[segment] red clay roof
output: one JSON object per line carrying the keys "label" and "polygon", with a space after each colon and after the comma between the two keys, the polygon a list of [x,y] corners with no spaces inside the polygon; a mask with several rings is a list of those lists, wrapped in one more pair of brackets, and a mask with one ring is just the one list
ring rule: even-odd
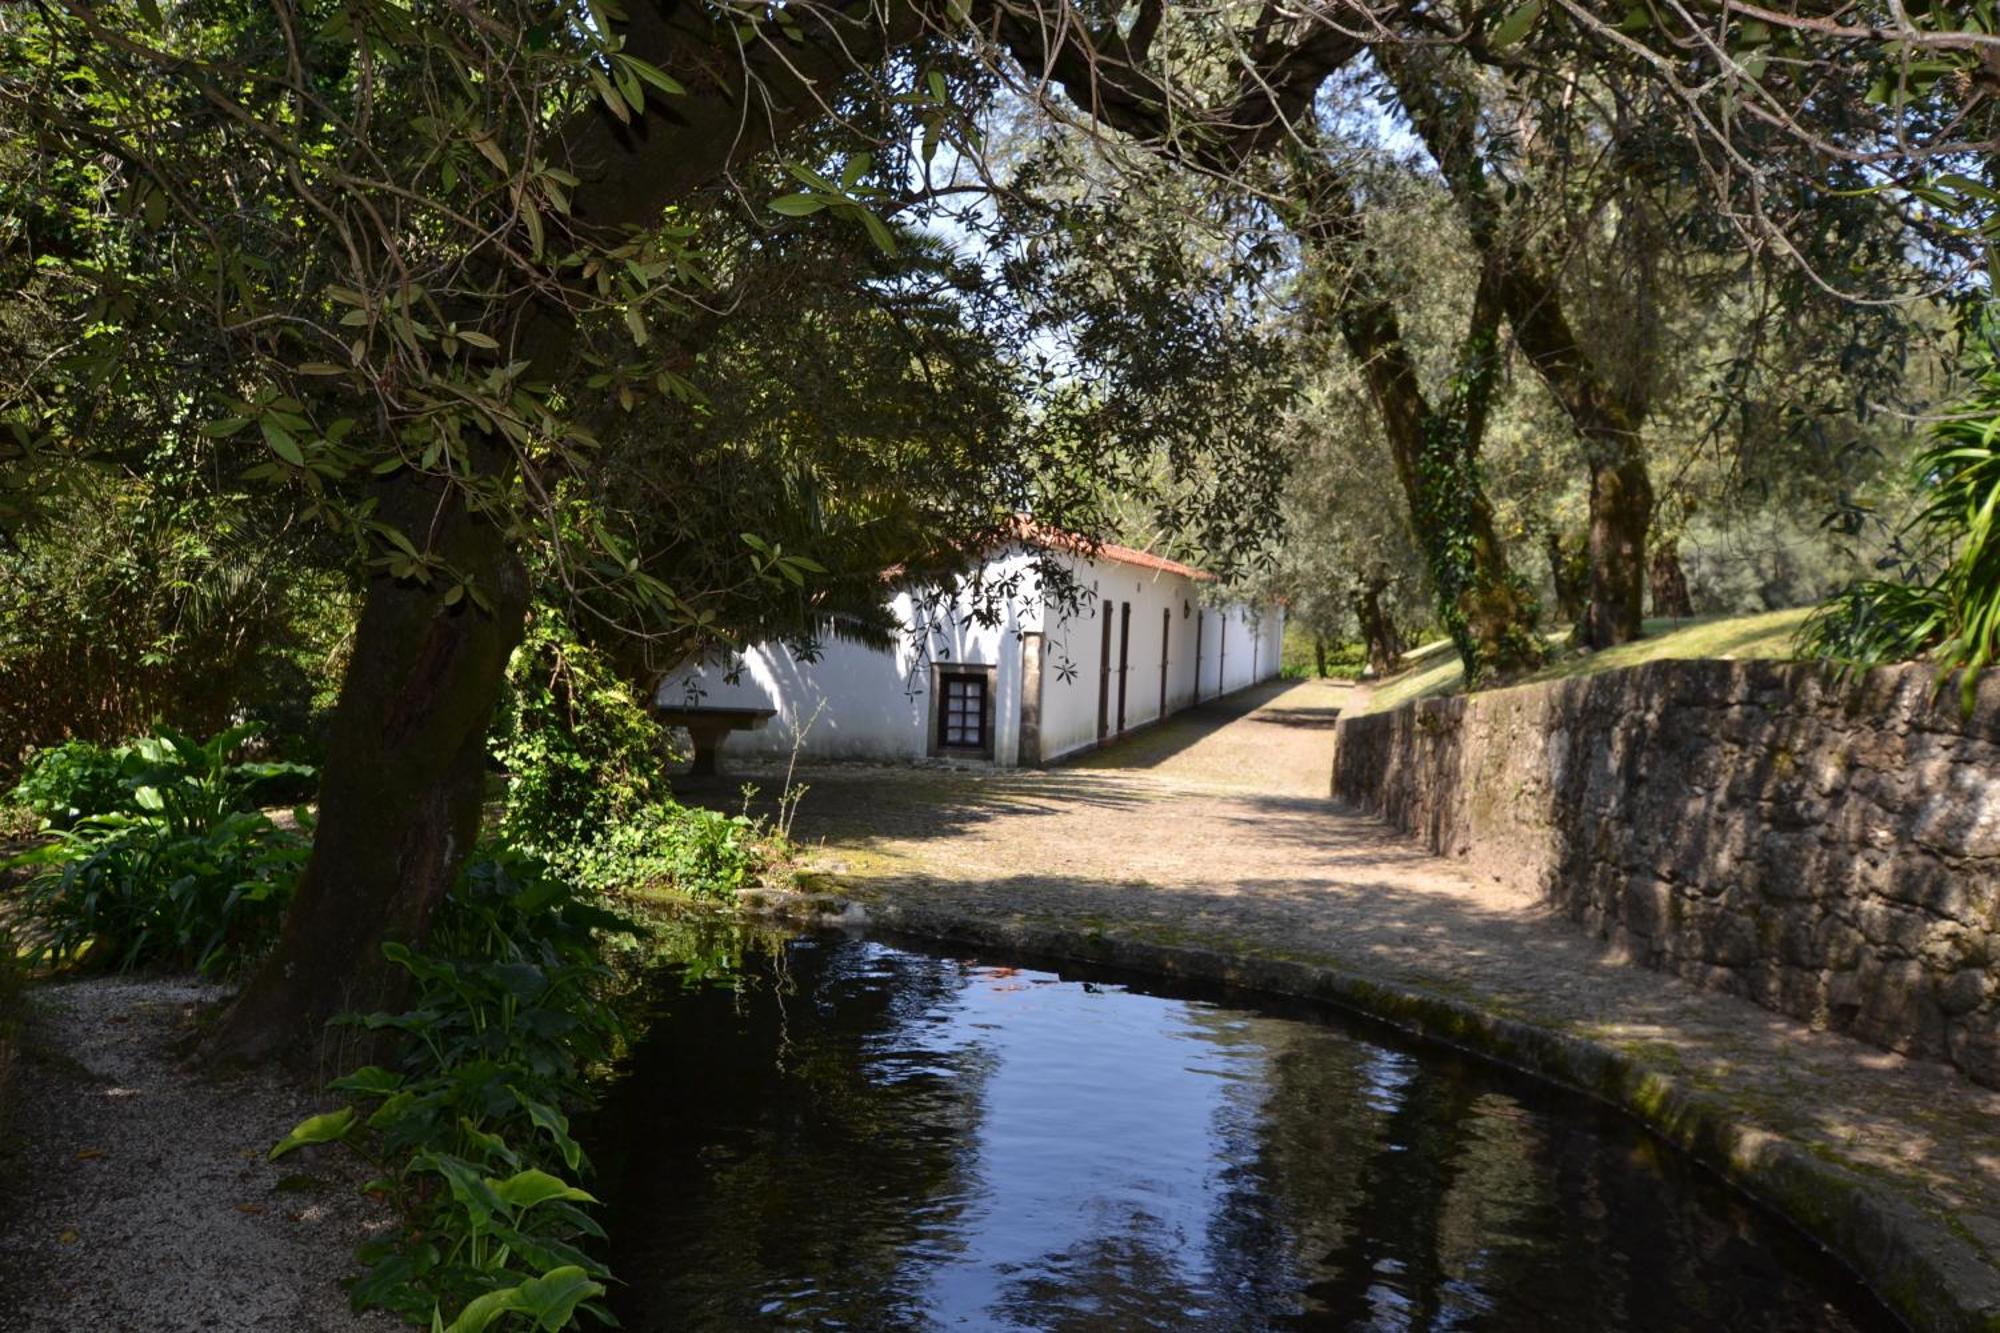
{"label": "red clay roof", "polygon": [[1087,540],[1076,534],[1052,528],[1024,519],[1019,522],[1020,535],[1028,543],[1067,551],[1089,558],[1114,562],[1185,577],[1195,581],[1214,582],[1217,578],[1213,574],[1152,553],[1108,542],[1092,548]]}
{"label": "red clay roof", "polygon": [[1095,558],[1108,560],[1167,573],[1180,575],[1196,581],[1215,581],[1216,575],[1152,553],[1106,542],[1095,553]]}

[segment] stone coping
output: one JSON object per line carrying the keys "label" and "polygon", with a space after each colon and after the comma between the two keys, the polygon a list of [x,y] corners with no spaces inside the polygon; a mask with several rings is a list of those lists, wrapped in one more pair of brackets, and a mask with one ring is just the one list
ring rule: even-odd
{"label": "stone coping", "polygon": [[1323,961],[1251,956],[1185,944],[1155,943],[1098,929],[977,915],[895,901],[853,902],[836,894],[761,891],[741,895],[743,910],[811,925],[857,927],[1050,959],[1102,965],[1320,1002],[1387,1024],[1405,1033],[1492,1060],[1616,1107],[1815,1239],[1856,1272],[1890,1309],[1921,1333],[2000,1333],[2000,1275],[1977,1247],[1889,1187],[1760,1126],[1721,1095],[1699,1090],[1634,1054],[1569,1033],[1495,1013],[1472,1001],[1390,984]]}

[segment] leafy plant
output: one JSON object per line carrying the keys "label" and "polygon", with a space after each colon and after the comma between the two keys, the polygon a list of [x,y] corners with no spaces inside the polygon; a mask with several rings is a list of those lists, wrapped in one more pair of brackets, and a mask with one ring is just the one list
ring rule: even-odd
{"label": "leafy plant", "polygon": [[502,824],[503,838],[511,845],[533,851],[566,868],[574,850],[589,845],[607,829],[666,796],[664,776],[669,759],[663,730],[648,716],[625,681],[599,653],[574,639],[558,614],[541,612],[510,663],[506,711],[496,730],[492,753],[507,773],[507,802]]}
{"label": "leafy plant", "polygon": [[73,740],[33,753],[20,780],[11,793],[11,801],[30,810],[57,828],[67,828],[87,814],[105,813],[123,806],[126,797],[121,770],[123,751],[82,740]]}
{"label": "leafy plant", "polygon": [[447,1333],[473,1333],[511,1314],[525,1315],[540,1329],[563,1328],[579,1308],[610,1318],[595,1304],[607,1271],[580,1246],[605,1234],[583,1209],[597,1201],[573,1181],[589,1164],[569,1128],[568,1111],[586,1099],[585,1071],[609,1057],[622,1030],[606,995],[613,976],[598,955],[602,935],[632,930],[630,921],[589,901],[539,861],[517,852],[495,851],[475,859],[455,886],[422,954],[392,943],[383,950],[415,983],[413,1005],[403,1013],[354,1016],[344,1022],[399,1038],[392,1062],[361,1068],[332,1083],[356,1103],[306,1120],[271,1150],[273,1159],[311,1144],[341,1143],[373,1164],[379,1176],[366,1187],[385,1196],[403,1221],[396,1233],[361,1247],[367,1272],[352,1288],[356,1308],[378,1307]]}
{"label": "leafy plant", "polygon": [[575,856],[576,873],[584,883],[601,888],[665,888],[698,897],[727,897],[754,881],[775,855],[775,842],[761,822],[745,814],[727,815],[718,811],[666,801],[645,808],[615,826]]}
{"label": "leafy plant", "polygon": [[1921,506],[1899,544],[1903,553],[1884,562],[1902,566],[1900,579],[1856,581],[1816,613],[1801,633],[1802,647],[1810,654],[1833,660],[1851,670],[1928,655],[1943,674],[1960,669],[1964,705],[1971,708],[1978,677],[2000,653],[2000,329],[1991,310],[1984,316],[1977,385],[1955,413],[1932,428],[1932,441],[1915,459]]}
{"label": "leafy plant", "polygon": [[37,958],[62,965],[86,959],[122,971],[145,965],[194,968],[206,974],[230,974],[263,952],[274,939],[309,843],[249,806],[259,783],[306,772],[292,765],[234,763],[229,756],[258,729],[246,724],[200,742],[167,729],[114,752],[62,746],[60,757],[31,771],[47,809],[59,810],[69,826],[53,828],[49,840],[3,865],[32,871],[20,898],[41,926]]}

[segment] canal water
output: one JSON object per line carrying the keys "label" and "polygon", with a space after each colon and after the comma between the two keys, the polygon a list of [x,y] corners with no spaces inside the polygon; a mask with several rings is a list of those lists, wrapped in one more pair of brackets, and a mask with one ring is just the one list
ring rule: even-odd
{"label": "canal water", "polygon": [[653,986],[644,1029],[588,1130],[620,1282],[611,1304],[627,1328],[642,1330],[1239,1330],[1871,1330],[1895,1327],[1850,1278],[1808,1243],[1610,1112],[1497,1069],[1308,1010],[1025,968],[861,938],[754,939],[722,964],[665,968]]}

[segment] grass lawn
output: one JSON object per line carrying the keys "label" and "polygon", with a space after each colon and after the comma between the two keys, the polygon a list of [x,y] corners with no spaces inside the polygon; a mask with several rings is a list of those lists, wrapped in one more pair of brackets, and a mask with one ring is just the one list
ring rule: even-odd
{"label": "grass lawn", "polygon": [[[1813,608],[1800,608],[1745,616],[1698,618],[1676,622],[1660,619],[1645,621],[1645,638],[1597,653],[1563,648],[1552,663],[1512,684],[1519,684],[1581,676],[1662,660],[1707,658],[1733,660],[1756,658],[1783,659],[1794,656],[1793,639]],[[1413,663],[1401,674],[1370,690],[1368,697],[1349,710],[1350,715],[1386,711],[1416,699],[1458,692],[1464,672],[1457,656],[1430,644],[1405,658]]]}

